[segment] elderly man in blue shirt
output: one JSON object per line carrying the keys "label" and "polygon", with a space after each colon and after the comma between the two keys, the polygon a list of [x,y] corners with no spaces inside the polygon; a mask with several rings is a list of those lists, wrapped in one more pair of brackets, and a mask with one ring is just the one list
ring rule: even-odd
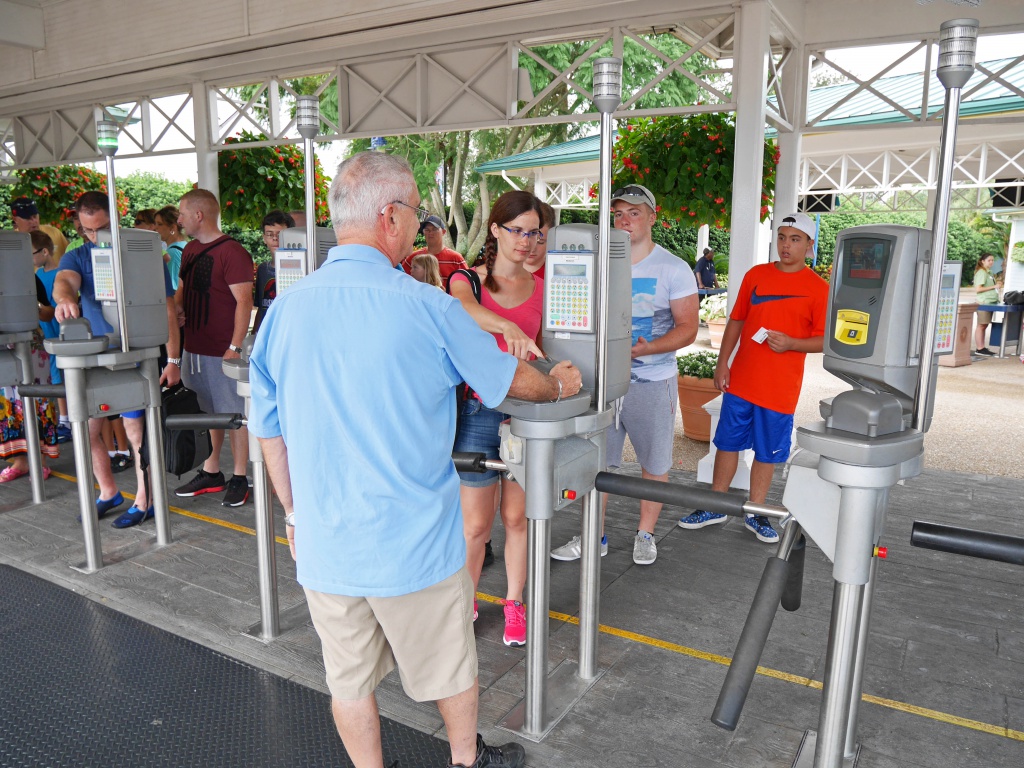
{"label": "elderly man in blue shirt", "polygon": [[329,205],[338,242],[322,268],[279,295],[266,316],[251,357],[251,432],[260,439],[269,473],[285,511],[288,536],[315,627],[321,639],[334,720],[356,768],[383,768],[376,686],[397,664],[405,691],[416,701],[436,700],[448,730],[452,766],[517,768],[526,761],[520,744],[489,747],[476,732],[478,700],[477,661],[472,623],[473,585],[467,573],[458,479],[450,455],[456,424],[455,386],[465,380],[490,408],[509,396],[540,401],[575,394],[580,388],[580,371],[567,362],[553,367],[550,377],[498,349],[493,337],[480,329],[455,299],[394,269],[410,251],[420,223],[426,216],[411,170],[405,159],[368,151],[342,162],[329,192]]}

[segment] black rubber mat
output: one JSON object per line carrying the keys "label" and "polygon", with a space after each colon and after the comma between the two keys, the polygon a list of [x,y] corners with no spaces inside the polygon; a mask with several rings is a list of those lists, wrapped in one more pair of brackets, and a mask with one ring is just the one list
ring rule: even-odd
{"label": "black rubber mat", "polygon": [[[214,767],[241,768],[250,766],[303,767],[351,766],[330,716],[329,697],[154,627],[43,580],[7,566],[0,566],[0,768]],[[445,741],[382,718],[385,765],[398,761],[401,768],[444,766],[450,753]]]}

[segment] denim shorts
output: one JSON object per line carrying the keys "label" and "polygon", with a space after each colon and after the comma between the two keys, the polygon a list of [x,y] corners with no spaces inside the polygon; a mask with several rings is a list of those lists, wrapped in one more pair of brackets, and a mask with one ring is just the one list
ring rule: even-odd
{"label": "denim shorts", "polygon": [[723,397],[719,422],[713,443],[718,450],[729,452],[741,452],[753,447],[756,461],[767,464],[784,463],[789,457],[794,419],[793,414],[785,414],[755,405],[737,396],[726,393]]}
{"label": "denim shorts", "polygon": [[[461,403],[453,452],[463,452],[482,453],[489,459],[499,459],[499,425],[508,418],[506,414],[486,407],[474,396]],[[488,470],[482,473],[472,472],[459,472],[461,485],[469,487],[485,487],[493,485],[498,482],[499,474],[496,470]]]}

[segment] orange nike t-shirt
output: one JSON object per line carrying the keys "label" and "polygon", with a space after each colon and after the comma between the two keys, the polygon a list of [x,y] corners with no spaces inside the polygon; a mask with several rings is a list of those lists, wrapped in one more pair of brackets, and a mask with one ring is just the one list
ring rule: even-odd
{"label": "orange nike t-shirt", "polygon": [[778,331],[795,338],[810,338],[824,335],[829,288],[827,283],[809,268],[793,273],[782,272],[773,264],[762,264],[752,268],[745,275],[730,318],[744,323],[737,353],[730,369],[729,392],[758,406],[782,413],[794,414],[800,393],[806,353],[791,350],[781,353],[773,352],[766,341],[758,343],[752,338],[762,327],[770,331]]}

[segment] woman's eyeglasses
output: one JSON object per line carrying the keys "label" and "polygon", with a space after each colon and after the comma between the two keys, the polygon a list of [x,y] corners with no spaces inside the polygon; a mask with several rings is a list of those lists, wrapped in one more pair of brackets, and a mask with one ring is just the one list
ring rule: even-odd
{"label": "woman's eyeglasses", "polygon": [[502,225],[498,225],[505,230],[515,238],[520,239],[533,240],[539,238],[542,234],[541,230],[531,230],[527,231],[517,227],[509,227]]}

